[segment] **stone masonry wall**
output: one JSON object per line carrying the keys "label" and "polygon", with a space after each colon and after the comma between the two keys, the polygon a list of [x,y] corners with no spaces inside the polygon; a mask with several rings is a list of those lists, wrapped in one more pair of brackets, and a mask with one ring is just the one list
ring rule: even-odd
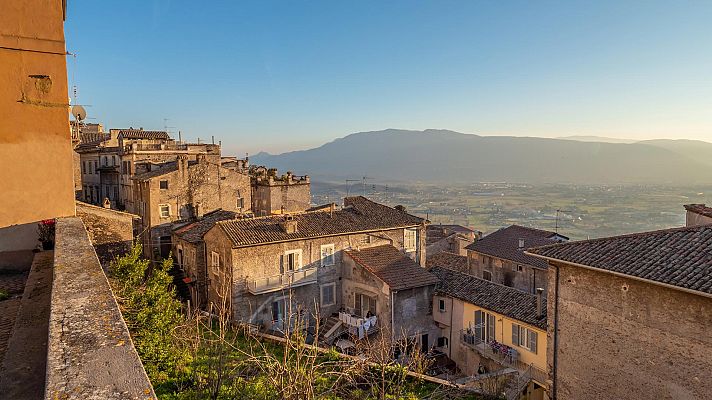
{"label": "stone masonry wall", "polygon": [[548,364],[553,376],[553,361],[557,357],[556,385],[558,400],[615,399],[707,399],[712,391],[712,335],[709,330],[712,319],[712,298],[706,297],[610,274],[557,263],[559,271],[558,326],[558,348],[554,349],[555,287],[555,269],[550,267],[549,282]]}
{"label": "stone masonry wall", "polygon": [[126,213],[95,206],[80,202],[77,202],[77,216],[80,217],[86,227],[93,245],[102,264],[105,266],[116,257],[125,254],[130,250],[133,243],[134,221],[138,216]]}
{"label": "stone masonry wall", "polygon": [[[490,271],[492,278],[492,282],[503,284],[507,286],[513,287],[519,290],[534,294],[536,288],[547,288],[548,275],[546,270],[538,269],[526,264],[520,264],[507,260],[480,254],[473,251],[468,251],[468,261],[471,274],[484,279],[484,271]],[[521,266],[522,271],[518,271],[517,266]],[[485,260],[483,263],[483,256]]]}

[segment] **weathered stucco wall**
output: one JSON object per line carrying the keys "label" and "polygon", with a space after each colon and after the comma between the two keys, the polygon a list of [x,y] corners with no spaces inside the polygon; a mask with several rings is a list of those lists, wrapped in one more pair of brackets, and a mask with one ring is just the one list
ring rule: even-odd
{"label": "weathered stucco wall", "polygon": [[[549,369],[553,375],[553,363],[556,356],[556,381],[557,399],[707,399],[712,391],[710,376],[712,369],[712,335],[709,330],[712,319],[712,298],[706,297],[610,274],[557,263],[559,270],[559,296],[556,300],[555,269],[550,267],[549,294]],[[558,344],[556,348],[553,337],[557,301],[558,305]]]}
{"label": "weathered stucco wall", "polygon": [[4,0],[0,14],[0,171],[2,178],[3,194],[0,198],[0,228],[12,225],[30,223],[45,219],[74,215],[74,193],[73,162],[68,113],[68,94],[62,1],[18,0]]}
{"label": "weathered stucco wall", "polygon": [[686,226],[698,226],[703,225],[712,224],[712,217],[708,217],[694,212],[686,211]]}
{"label": "weathered stucco wall", "polygon": [[471,274],[484,279],[484,271],[489,271],[492,277],[491,281],[497,283],[512,287],[532,294],[536,294],[536,288],[543,288],[546,290],[548,278],[547,270],[545,270],[533,267],[527,264],[517,263],[504,259],[489,256],[472,251],[468,251],[468,263]]}
{"label": "weathered stucco wall", "polygon": [[54,255],[54,271],[50,311],[45,399],[140,399],[155,398],[155,394],[139,358],[106,277],[99,263],[82,221],[76,217],[58,219],[56,224],[57,240]]}

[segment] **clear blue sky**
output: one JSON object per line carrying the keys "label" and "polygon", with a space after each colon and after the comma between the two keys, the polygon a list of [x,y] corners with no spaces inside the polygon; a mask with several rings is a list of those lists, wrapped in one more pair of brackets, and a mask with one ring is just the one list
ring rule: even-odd
{"label": "clear blue sky", "polygon": [[712,2],[592,1],[583,2],[509,1],[268,1],[70,0],[66,30],[68,51],[78,53],[76,62],[68,58],[70,85],[74,75],[79,88],[79,103],[90,104],[89,115],[109,127],[163,128],[164,120],[191,139],[216,136],[233,155],[264,150],[275,152],[311,147],[354,132],[390,128],[420,129],[439,128],[486,135],[544,136],[591,135],[638,139],[653,138],[688,138],[712,141]]}

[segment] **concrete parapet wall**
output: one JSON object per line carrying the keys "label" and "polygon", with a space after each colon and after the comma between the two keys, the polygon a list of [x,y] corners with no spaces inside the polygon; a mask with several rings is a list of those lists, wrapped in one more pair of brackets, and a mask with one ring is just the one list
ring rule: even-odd
{"label": "concrete parapet wall", "polygon": [[56,241],[49,327],[47,369],[47,378],[45,390],[45,399],[79,398],[84,399],[147,399],[156,397],[152,387],[132,342],[128,330],[82,221],[75,217],[56,219]]}

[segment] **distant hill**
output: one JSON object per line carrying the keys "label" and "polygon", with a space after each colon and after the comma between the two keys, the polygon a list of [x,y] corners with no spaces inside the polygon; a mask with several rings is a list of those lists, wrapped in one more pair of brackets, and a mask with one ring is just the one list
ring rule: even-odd
{"label": "distant hill", "polygon": [[569,140],[573,140],[585,142],[592,142],[613,143],[626,143],[628,144],[638,142],[635,140],[629,139],[611,138],[607,137],[593,136],[574,135],[570,136],[558,137],[557,139]]}
{"label": "distant hill", "polygon": [[339,180],[347,178],[359,178],[365,174],[379,181],[396,181],[454,183],[493,181],[540,183],[614,184],[621,183],[648,184],[712,184],[712,165],[704,160],[712,160],[712,144],[701,145],[682,141],[655,141],[631,143],[608,143],[528,137],[481,136],[444,130],[413,131],[389,129],[383,131],[355,133],[312,149],[273,155],[262,152],[251,157],[251,162],[311,176],[321,180]]}

